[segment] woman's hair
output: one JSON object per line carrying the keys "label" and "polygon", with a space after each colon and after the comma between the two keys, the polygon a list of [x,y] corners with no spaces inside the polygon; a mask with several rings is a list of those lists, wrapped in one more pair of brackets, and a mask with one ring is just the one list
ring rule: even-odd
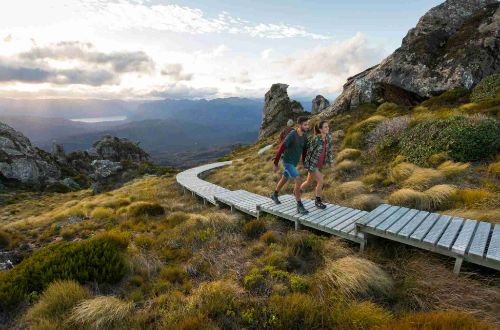
{"label": "woman's hair", "polygon": [[319,134],[321,133],[320,131],[327,122],[326,120],[323,120],[321,121],[317,124],[316,124],[314,128],[315,132],[315,134]]}

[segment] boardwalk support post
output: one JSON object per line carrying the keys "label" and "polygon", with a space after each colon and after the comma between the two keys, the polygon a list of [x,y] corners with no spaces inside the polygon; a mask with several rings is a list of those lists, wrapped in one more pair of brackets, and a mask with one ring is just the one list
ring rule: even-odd
{"label": "boardwalk support post", "polygon": [[295,230],[299,230],[300,228],[300,223],[298,219],[295,219]]}
{"label": "boardwalk support post", "polygon": [[364,252],[364,251],[366,247],[367,242],[367,238],[365,237],[364,237],[360,244],[360,252]]}
{"label": "boardwalk support post", "polygon": [[457,257],[455,263],[454,268],[453,270],[454,274],[458,275],[460,271],[463,260],[463,258],[461,257]]}

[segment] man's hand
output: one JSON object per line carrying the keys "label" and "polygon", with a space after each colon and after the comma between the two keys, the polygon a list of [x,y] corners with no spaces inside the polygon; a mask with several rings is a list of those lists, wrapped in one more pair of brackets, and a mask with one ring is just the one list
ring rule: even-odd
{"label": "man's hand", "polygon": [[274,165],[274,170],[273,168],[275,174],[276,173],[279,171],[279,166],[278,165]]}

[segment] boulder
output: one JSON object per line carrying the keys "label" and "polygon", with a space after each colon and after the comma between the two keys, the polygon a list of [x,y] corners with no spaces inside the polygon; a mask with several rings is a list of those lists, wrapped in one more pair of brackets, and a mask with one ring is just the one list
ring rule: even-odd
{"label": "boulder", "polygon": [[67,161],[63,145],[62,144],[58,144],[54,142],[53,142],[51,155],[60,163],[62,164],[66,164],[68,162]]}
{"label": "boulder", "polygon": [[33,146],[28,138],[4,123],[0,123],[0,179],[18,181],[25,184],[36,185],[40,185],[50,181],[57,180],[61,175],[61,169],[53,157],[49,154]]}
{"label": "boulder", "polygon": [[108,135],[107,135],[94,143],[91,148],[87,151],[90,156],[99,159],[111,160],[115,162],[124,161],[130,161],[136,162],[148,160],[149,156],[146,152],[139,147],[138,143],[135,143],[125,138],[120,138]]}
{"label": "boulder", "polygon": [[379,64],[349,78],[344,86],[342,94],[320,115],[324,118],[328,118],[337,113],[353,109],[362,103],[373,102],[391,102],[407,105],[415,104],[426,98],[439,94],[447,90],[461,87],[470,89],[485,77],[500,71],[500,10],[498,0],[449,0],[429,10],[407,34],[398,49]]}
{"label": "boulder", "polygon": [[284,127],[289,119],[296,120],[301,115],[306,114],[302,106],[299,102],[290,99],[287,93],[288,84],[277,83],[272,85],[269,91],[265,95],[265,102],[263,112],[262,124],[259,133],[259,140],[270,136],[279,131],[283,127]]}
{"label": "boulder", "polygon": [[321,113],[322,111],[330,105],[330,103],[326,98],[321,95],[317,95],[312,101],[312,109],[311,113],[314,115]]}

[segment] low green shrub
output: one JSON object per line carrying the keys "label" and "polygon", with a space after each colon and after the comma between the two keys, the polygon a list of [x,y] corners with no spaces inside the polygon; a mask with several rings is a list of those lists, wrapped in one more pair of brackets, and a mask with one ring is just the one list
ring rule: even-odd
{"label": "low green shrub", "polygon": [[8,232],[1,230],[0,231],[0,250],[3,249],[7,249],[10,247],[12,239],[11,238],[11,234],[8,233]]}
{"label": "low green shrub", "polygon": [[457,88],[444,92],[437,96],[434,96],[424,101],[420,105],[428,108],[432,108],[446,106],[451,106],[460,103],[464,103],[468,101],[469,97],[469,91],[465,88]]}
{"label": "low green shrub", "polygon": [[357,329],[361,330],[366,329],[371,329],[375,327],[383,325],[392,320],[392,317],[391,313],[375,303],[367,301],[360,302],[354,302],[345,307],[335,311],[334,316],[335,321],[341,329]]}
{"label": "low green shrub", "polygon": [[472,91],[471,96],[471,101],[476,102],[484,101],[484,100],[496,98],[500,97],[500,72],[489,76],[482,79]]}
{"label": "low green shrub", "polygon": [[305,293],[309,292],[309,291],[311,287],[311,283],[305,278],[301,276],[297,275],[291,275],[289,279],[290,287],[290,289],[294,292],[300,292]]}
{"label": "low green shrub", "polygon": [[274,329],[316,329],[327,328],[328,322],[328,316],[324,307],[311,296],[301,293],[293,293],[285,296],[272,296],[269,301],[270,316],[269,325]]}
{"label": "low green shrub", "polygon": [[124,237],[113,234],[104,234],[88,240],[76,242],[58,242],[47,246],[35,251],[31,256],[25,259],[13,269],[0,273],[0,309],[6,309],[14,307],[28,295],[33,292],[40,292],[55,280],[71,279],[81,283],[89,282],[106,283],[115,283],[121,279],[126,271],[126,264],[123,253],[128,243]]}
{"label": "low green shrub", "polygon": [[427,165],[428,160],[432,155],[446,151],[453,160],[463,162],[482,160],[495,155],[500,151],[500,123],[497,119],[480,116],[456,116],[445,119],[427,119],[406,130],[400,141],[401,152],[411,162],[421,165]]}

